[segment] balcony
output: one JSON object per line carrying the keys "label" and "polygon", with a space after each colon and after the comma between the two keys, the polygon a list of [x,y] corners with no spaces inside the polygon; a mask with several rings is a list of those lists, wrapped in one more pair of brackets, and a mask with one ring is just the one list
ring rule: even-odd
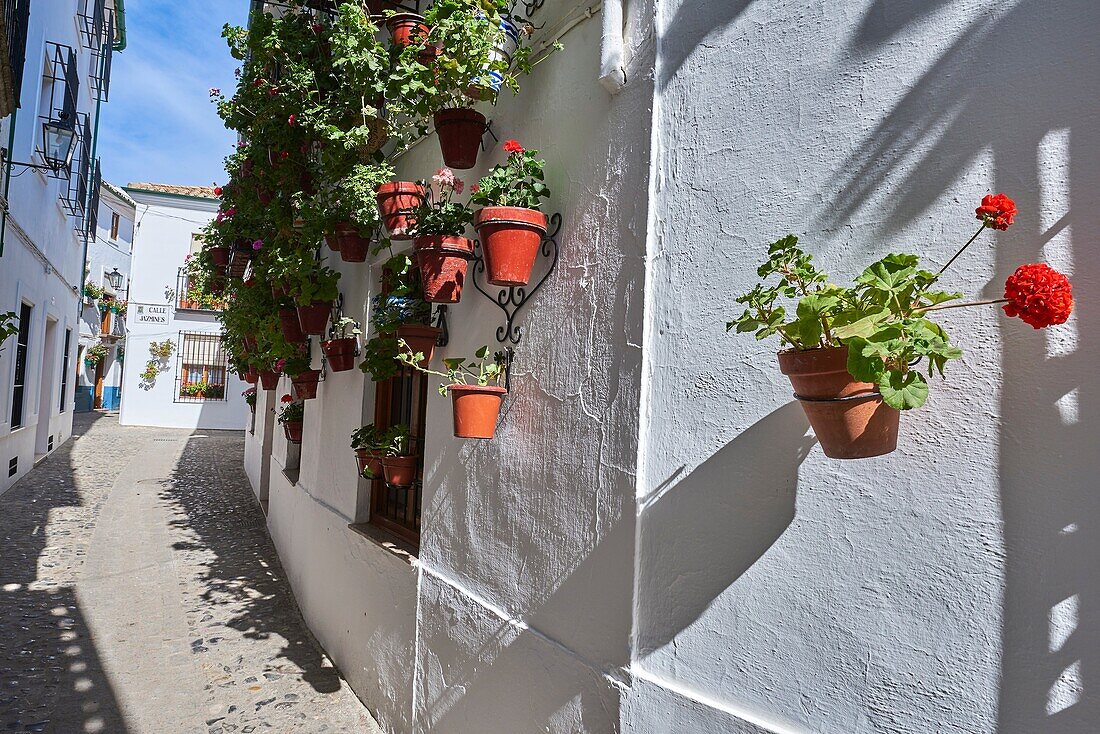
{"label": "balcony", "polygon": [[186,267],[178,268],[176,291],[176,310],[213,313],[221,311],[224,307],[221,301],[221,297],[210,292],[208,287],[189,273]]}

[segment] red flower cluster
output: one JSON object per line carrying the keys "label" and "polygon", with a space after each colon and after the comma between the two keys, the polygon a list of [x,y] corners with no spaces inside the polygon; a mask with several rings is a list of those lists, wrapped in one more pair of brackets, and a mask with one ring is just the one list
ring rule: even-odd
{"label": "red flower cluster", "polygon": [[503,150],[508,153],[522,153],[526,151],[515,139],[508,139],[503,145]]}
{"label": "red flower cluster", "polygon": [[1036,329],[1067,322],[1073,308],[1072,285],[1067,277],[1044,263],[1022,265],[1006,280],[1004,297],[1009,301],[1003,308],[1007,316],[1020,318]]}
{"label": "red flower cluster", "polygon": [[999,193],[995,195],[986,195],[982,200],[981,205],[976,210],[976,218],[983,221],[987,227],[1003,231],[1013,224],[1013,220],[1018,212],[1015,202],[1003,193]]}
{"label": "red flower cluster", "polygon": [[293,402],[293,397],[289,394],[284,394],[281,399],[281,402],[285,404],[285,403],[289,403]]}

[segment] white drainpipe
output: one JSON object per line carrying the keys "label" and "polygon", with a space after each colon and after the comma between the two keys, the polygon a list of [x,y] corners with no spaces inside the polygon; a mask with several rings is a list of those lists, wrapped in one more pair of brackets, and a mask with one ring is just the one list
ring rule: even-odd
{"label": "white drainpipe", "polygon": [[624,0],[603,0],[602,7],[603,18],[602,29],[600,82],[609,93],[616,94],[626,85],[626,77],[624,59],[624,51],[625,43],[623,27],[623,8]]}

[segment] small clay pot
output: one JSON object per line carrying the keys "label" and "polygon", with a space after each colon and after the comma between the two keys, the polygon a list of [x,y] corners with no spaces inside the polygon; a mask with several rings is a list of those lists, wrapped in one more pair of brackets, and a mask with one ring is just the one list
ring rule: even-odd
{"label": "small clay pot", "polygon": [[301,328],[297,311],[293,308],[279,308],[279,316],[280,328],[283,335],[287,342],[294,344],[302,344],[307,341],[307,337]]}
{"label": "small clay pot", "polygon": [[385,227],[393,241],[407,241],[413,239],[411,232],[416,219],[411,216],[424,201],[427,192],[424,187],[414,182],[392,182],[379,186],[376,190],[376,199]]}
{"label": "small clay pot", "polygon": [[408,487],[414,484],[416,478],[419,456],[401,456],[395,457],[385,456],[381,461],[383,473],[386,483],[398,487]]}
{"label": "small clay pot", "polygon": [[307,400],[316,398],[320,374],[320,370],[311,370],[292,376],[292,386],[296,399],[301,400]]}
{"label": "small clay pot", "polygon": [[529,285],[533,267],[547,229],[548,220],[545,214],[536,210],[516,207],[489,207],[478,210],[475,215],[474,222],[484,253],[487,279],[490,284],[504,287]]}
{"label": "small clay pot", "polygon": [[227,247],[213,247],[208,250],[212,262],[215,267],[225,267],[229,265],[230,255],[230,249]]}
{"label": "small clay pot", "polygon": [[251,368],[242,375],[242,379],[246,382],[250,384],[254,385],[258,382],[259,378],[259,372],[254,369],[255,368]]}
{"label": "small clay pot", "polygon": [[441,303],[450,304],[459,302],[468,267],[468,262],[473,256],[474,242],[468,238],[442,235],[432,235],[416,238],[414,242],[414,251],[421,276],[425,300],[431,303]]}
{"label": "small clay pot", "polygon": [[861,459],[887,454],[896,450],[899,428],[900,411],[886,405],[874,384],[856,381],[847,370],[848,348],[840,347],[802,351],[789,350],[778,354],[779,368],[788,377],[826,456],[836,459]]}
{"label": "small clay pot", "polygon": [[463,170],[473,168],[476,164],[486,126],[486,117],[476,110],[465,108],[455,108],[438,111],[434,117],[434,123],[445,164],[451,168]]}
{"label": "small clay pot", "polygon": [[260,382],[263,390],[268,391],[274,390],[277,388],[279,379],[279,373],[272,370],[261,370],[259,373]]}
{"label": "small clay pot", "polygon": [[502,400],[507,391],[504,387],[453,384],[448,387],[452,399],[454,436],[460,438],[490,439],[494,437]]}
{"label": "small clay pot", "polygon": [[431,28],[425,23],[422,16],[412,13],[398,13],[389,17],[386,21],[386,26],[390,32],[393,45],[402,48],[423,42],[427,37]]}
{"label": "small clay pot", "polygon": [[365,448],[355,449],[357,466],[359,474],[363,475],[368,469],[375,479],[383,474],[382,461],[382,455]]}
{"label": "small clay pot", "polygon": [[322,335],[325,331],[332,306],[330,302],[314,301],[309,306],[297,306],[297,312],[302,331],[308,335]]}
{"label": "small clay pot", "polygon": [[274,300],[278,301],[287,296],[288,292],[285,282],[279,281],[274,281],[271,285],[272,295]]}
{"label": "small clay pot", "polygon": [[341,259],[346,262],[365,262],[369,254],[370,248],[370,239],[360,236],[357,226],[350,223],[341,223],[336,226],[332,239],[335,243],[330,240],[330,248],[334,243],[341,255]]}
{"label": "small clay pot", "polygon": [[328,367],[334,372],[348,371],[354,368],[357,349],[357,341],[355,336],[321,342],[321,347],[326,357]]}
{"label": "small clay pot", "polygon": [[283,423],[284,432],[288,442],[298,444],[302,443],[303,429],[303,421],[289,421]]}
{"label": "small clay pot", "polygon": [[426,367],[430,364],[442,329],[433,326],[414,324],[403,324],[397,330],[397,337],[404,340],[414,352],[423,353],[425,358],[421,365]]}

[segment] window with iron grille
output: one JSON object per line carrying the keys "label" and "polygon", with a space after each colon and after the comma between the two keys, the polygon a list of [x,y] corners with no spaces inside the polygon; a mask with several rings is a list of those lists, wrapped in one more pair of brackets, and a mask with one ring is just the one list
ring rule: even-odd
{"label": "window with iron grille", "polygon": [[32,306],[22,302],[20,309],[17,341],[15,352],[15,363],[12,399],[11,426],[12,430],[23,426],[25,402],[25,384],[27,373]]}
{"label": "window with iron grille", "polygon": [[229,368],[228,353],[224,346],[221,333],[197,332],[180,332],[175,383],[174,401],[180,403],[227,401],[226,389]]}
{"label": "window with iron grille", "polygon": [[371,482],[370,524],[380,527],[415,545],[419,544],[421,519],[424,435],[429,381],[426,375],[406,367],[396,376],[378,384],[376,395],[375,425],[384,430],[396,425],[408,425],[410,433],[412,450],[420,455],[416,479],[411,487],[397,487],[388,485],[381,476]]}
{"label": "window with iron grille", "polygon": [[29,27],[29,8],[30,0],[6,0],[3,6],[8,55],[7,62],[11,72],[11,97],[0,102],[0,117],[7,116],[13,111],[9,104],[16,108],[21,106],[21,91],[24,75],[27,38]]}
{"label": "window with iron grille", "polygon": [[66,408],[67,389],[70,365],[70,354],[72,330],[67,328],[65,331],[63,352],[62,357],[62,371],[60,387],[60,412],[64,412]]}
{"label": "window with iron grille", "polygon": [[[90,142],[86,114],[81,113],[82,119],[78,118],[79,79],[74,50],[68,46],[52,42],[46,42],[46,60],[39,111],[39,129],[36,141],[36,150],[42,160],[46,160],[43,124],[48,123],[60,123]],[[67,180],[71,178],[73,165],[68,163],[55,170],[49,169],[46,175]],[[63,202],[68,194],[68,188],[64,186],[61,197]]]}

